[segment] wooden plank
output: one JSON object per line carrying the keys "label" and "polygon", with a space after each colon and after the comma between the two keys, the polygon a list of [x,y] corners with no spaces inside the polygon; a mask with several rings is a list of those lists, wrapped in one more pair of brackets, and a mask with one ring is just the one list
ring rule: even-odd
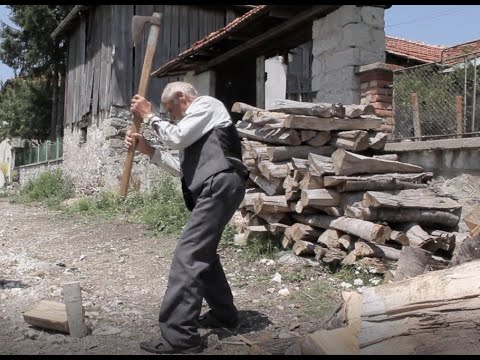
{"label": "wooden plank", "polygon": [[189,47],[199,40],[199,11],[198,7],[194,6],[188,6],[189,16],[188,14],[189,24]]}
{"label": "wooden plank", "polygon": [[95,54],[94,65],[93,93],[92,98],[92,115],[97,115],[98,113],[99,98],[100,86],[101,62],[102,50],[102,34],[101,30],[102,22],[102,5],[94,9],[94,27],[95,31],[93,35],[94,39],[94,50]]}
{"label": "wooden plank", "polygon": [[110,43],[111,35],[111,6],[109,5],[102,8],[102,59],[100,79],[99,106],[99,110],[106,110],[107,108],[109,86],[109,82],[111,75],[111,41]]}
{"label": "wooden plank", "polygon": [[85,75],[87,80],[86,85],[84,96],[85,96],[84,113],[86,114],[91,112],[92,97],[93,91],[94,70],[95,52],[95,42],[94,13],[90,12],[85,16],[88,16],[87,36],[86,59],[86,73]]}
{"label": "wooden plank", "polygon": [[180,13],[179,5],[171,5],[172,10],[171,15],[171,20],[170,43],[170,59],[173,59],[178,56],[179,52],[179,34],[182,21],[179,17]]}
{"label": "wooden plank", "polygon": [[66,308],[66,304],[43,300],[36,306],[23,314],[24,320],[29,324],[41,328],[53,330],[68,334],[69,330]]}
{"label": "wooden plank", "polygon": [[204,8],[200,8],[199,11],[199,18],[198,23],[199,27],[199,31],[198,36],[199,34],[199,39],[201,39],[205,37],[209,34],[208,27],[208,11]]}
{"label": "wooden plank", "polygon": [[330,146],[315,147],[309,146],[305,146],[301,145],[299,146],[286,146],[268,147],[267,150],[269,160],[274,162],[281,161],[289,160],[294,157],[297,158],[307,159],[309,154],[312,153],[325,156],[330,156],[334,150],[334,148]]}
{"label": "wooden plank", "polygon": [[[189,29],[190,23],[184,23],[185,19],[188,19],[188,5],[178,5],[179,11],[179,23],[180,23],[178,28],[179,30],[179,54],[181,53],[188,48],[189,48]],[[158,67],[153,67],[154,69]]]}
{"label": "wooden plank", "polygon": [[[350,176],[325,176],[324,179],[325,187],[334,187],[346,183],[347,181],[354,182],[358,181],[360,182],[371,181],[375,182],[376,181],[397,181],[413,183],[425,183],[433,178],[433,172],[425,172],[423,173],[416,173],[412,174],[406,173],[390,173],[370,175]],[[311,160],[310,161],[311,164],[315,164]]]}
{"label": "wooden plank", "polygon": [[345,113],[345,109],[343,105],[339,104],[331,103],[314,103],[280,99],[274,99],[269,111],[274,112],[278,112],[287,114],[309,116],[317,117],[326,118],[336,117],[343,118]]}
{"label": "wooden plank", "polygon": [[263,142],[268,144],[279,145],[301,145],[301,140],[299,135],[296,130],[288,129],[266,129],[244,121],[239,121],[236,125],[237,131],[240,137]]}
{"label": "wooden plank", "polygon": [[81,16],[80,20],[79,29],[79,51],[78,58],[79,66],[78,71],[80,71],[81,77],[79,83],[79,88],[78,111],[77,116],[80,121],[86,113],[85,111],[86,97],[86,83],[87,79],[86,74],[86,32],[86,28],[87,20],[85,16]]}
{"label": "wooden plank", "polygon": [[115,48],[115,54],[113,58],[112,71],[112,86],[111,90],[112,96],[112,105],[121,106],[129,106],[134,90],[133,85],[133,43],[131,26],[131,22],[134,15],[134,5],[112,5],[115,10],[114,19],[115,29],[112,40]]}
{"label": "wooden plank", "polygon": [[74,82],[74,62],[75,56],[74,58],[76,48],[74,41],[74,35],[72,34],[69,40],[68,45],[68,55],[67,72],[67,76],[65,86],[66,90],[65,103],[65,108],[64,112],[65,114],[65,126],[73,124],[73,104]]}
{"label": "wooden plank", "polygon": [[261,108],[265,108],[265,56],[260,56],[256,58],[256,106]]}
{"label": "wooden plank", "polygon": [[72,124],[74,124],[78,121],[77,114],[77,107],[79,94],[78,77],[78,63],[79,41],[79,27],[77,27],[72,34],[70,41],[72,48],[73,52],[72,75],[73,79],[72,84],[71,105],[72,110]]}

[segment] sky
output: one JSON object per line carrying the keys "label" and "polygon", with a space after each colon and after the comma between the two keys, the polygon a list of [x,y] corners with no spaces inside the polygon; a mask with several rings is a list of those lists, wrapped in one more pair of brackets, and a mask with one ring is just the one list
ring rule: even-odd
{"label": "sky", "polygon": [[[391,5],[393,6],[385,11],[385,35],[398,37],[423,42],[434,45],[443,45],[450,46],[466,42],[473,40],[480,39],[480,27],[477,22],[480,17],[480,5]],[[0,62],[0,80],[4,81],[13,76],[13,71],[9,68]],[[8,18],[9,12],[5,5],[0,5],[0,20],[9,24],[11,24]]]}

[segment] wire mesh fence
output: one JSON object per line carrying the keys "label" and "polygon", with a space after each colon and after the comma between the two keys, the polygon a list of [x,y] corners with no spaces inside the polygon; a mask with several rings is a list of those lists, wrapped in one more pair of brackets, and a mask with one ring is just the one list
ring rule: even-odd
{"label": "wire mesh fence", "polygon": [[32,146],[21,148],[16,149],[15,154],[15,167],[32,164],[55,160],[62,158],[63,152],[63,142],[61,138],[59,138],[55,141],[46,141],[36,146]]}
{"label": "wire mesh fence", "polygon": [[480,74],[477,74],[477,68],[480,64],[480,51],[455,57],[444,59],[440,62],[412,67],[394,71],[394,84],[393,107],[395,122],[394,139],[419,138],[439,138],[477,135],[480,131],[480,105],[477,100],[480,89]]}

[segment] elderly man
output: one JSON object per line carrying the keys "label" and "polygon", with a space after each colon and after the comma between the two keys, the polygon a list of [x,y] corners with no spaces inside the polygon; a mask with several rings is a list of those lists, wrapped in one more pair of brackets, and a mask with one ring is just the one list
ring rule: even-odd
{"label": "elderly man", "polygon": [[[151,104],[143,97],[135,94],[131,103],[131,111],[151,127],[167,147],[179,150],[179,159],[150,145],[141,135],[128,132],[125,138],[126,148],[132,147],[132,136],[137,139],[137,150],[150,157],[151,161],[173,175],[181,176],[183,194],[187,206],[192,213],[177,243],[170,270],[167,287],[159,315],[161,338],[140,344],[141,349],[156,353],[187,353],[202,352],[203,345],[198,331],[198,327],[237,327],[238,315],[230,288],[219,260],[217,249],[223,230],[244,198],[248,172],[241,160],[241,143],[226,107],[218,100],[209,96],[199,96],[193,86],[184,82],[173,82],[166,86],[162,95],[162,104],[173,120],[181,120],[175,125],[152,114]],[[210,311],[200,317],[203,298],[210,307]]]}

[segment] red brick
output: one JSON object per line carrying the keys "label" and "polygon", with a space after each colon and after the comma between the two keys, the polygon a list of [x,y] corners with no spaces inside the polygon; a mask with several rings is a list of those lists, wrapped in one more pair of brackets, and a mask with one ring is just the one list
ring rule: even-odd
{"label": "red brick", "polygon": [[369,81],[369,87],[373,89],[374,88],[388,88],[393,85],[393,82],[391,81],[373,80],[371,81]]}
{"label": "red brick", "polygon": [[371,102],[370,104],[374,106],[375,109],[388,110],[392,111],[392,105],[391,103],[379,102]]}
{"label": "red brick", "polygon": [[393,114],[391,110],[388,110],[376,109],[375,112],[377,116],[387,118],[392,117]]}
{"label": "red brick", "polygon": [[361,93],[361,97],[364,97],[368,95],[377,95],[392,96],[393,94],[393,89],[387,88],[375,88],[373,89],[367,90]]}
{"label": "red brick", "polygon": [[393,74],[392,72],[380,71],[374,71],[376,72],[371,71],[373,72],[368,72],[360,75],[360,82],[364,82],[376,80],[385,81],[393,81]]}

